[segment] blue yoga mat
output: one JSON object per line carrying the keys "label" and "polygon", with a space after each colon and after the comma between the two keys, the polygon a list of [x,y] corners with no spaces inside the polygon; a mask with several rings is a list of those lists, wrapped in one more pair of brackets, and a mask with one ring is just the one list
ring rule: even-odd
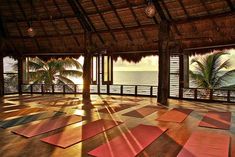
{"label": "blue yoga mat", "polygon": [[43,112],[45,113],[40,113],[32,115],[25,116],[13,119],[8,120],[0,121],[0,127],[5,129],[8,128],[23,124],[28,123],[39,120],[48,118],[53,117],[60,116],[66,114],[63,112]]}

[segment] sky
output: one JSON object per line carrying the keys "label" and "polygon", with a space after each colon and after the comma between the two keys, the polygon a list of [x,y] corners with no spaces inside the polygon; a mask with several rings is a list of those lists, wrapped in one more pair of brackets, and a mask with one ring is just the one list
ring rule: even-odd
{"label": "sky", "polygon": [[122,59],[120,58],[115,62],[114,63],[114,71],[158,71],[158,56],[151,56],[143,58],[142,59],[139,63],[130,63],[126,61],[122,61]]}

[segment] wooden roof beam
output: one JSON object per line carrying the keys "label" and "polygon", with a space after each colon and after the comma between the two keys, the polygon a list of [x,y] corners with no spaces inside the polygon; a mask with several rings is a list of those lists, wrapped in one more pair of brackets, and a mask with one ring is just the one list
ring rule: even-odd
{"label": "wooden roof beam", "polygon": [[227,3],[231,10],[232,11],[234,11],[235,10],[235,6],[234,8],[233,4],[231,0],[226,0]]}
{"label": "wooden roof beam", "polygon": [[[127,4],[132,13],[132,15],[133,15],[138,26],[141,27],[141,24],[140,23],[132,7],[131,6],[130,2],[128,1],[130,0],[125,0],[125,1]],[[141,28],[141,32],[143,37],[144,37],[145,40],[147,40],[147,37],[143,29]]]}
{"label": "wooden roof beam", "polygon": [[[29,22],[27,21],[29,21],[26,15],[22,5],[20,1],[21,0],[17,0],[16,2],[19,7],[22,14],[25,20],[25,22],[26,20],[29,28]],[[42,48],[40,47],[38,42],[37,39],[33,38],[32,39],[36,45],[39,50]]]}
{"label": "wooden roof beam", "polygon": [[53,0],[53,2],[55,5],[60,14],[63,18],[64,22],[65,22],[67,27],[70,31],[78,47],[80,46],[80,44],[77,38],[74,34],[74,32],[69,24],[67,19],[65,18],[63,13],[62,12],[60,7],[56,1],[57,0]]}
{"label": "wooden roof beam", "polygon": [[[185,14],[187,18],[188,19],[192,18],[191,17],[188,12],[183,3],[182,0],[177,0],[184,11]],[[193,22],[191,25],[194,31],[198,32],[198,30],[196,26],[195,26]]]}
{"label": "wooden roof beam", "polygon": [[[38,19],[40,26],[43,31],[43,33],[46,35],[44,36],[48,36],[47,31],[46,33],[45,27],[42,22],[39,16],[39,14],[36,9],[34,5],[34,3],[30,3],[30,5],[35,13],[36,14],[36,18]],[[48,38],[46,38],[51,48],[52,47],[53,47],[52,43],[51,42]]]}
{"label": "wooden roof beam", "polygon": [[[50,21],[56,33],[60,38],[60,40],[63,45],[64,50],[67,49],[67,44],[66,46],[65,40],[61,33],[59,31],[56,25],[52,19],[50,19]],[[45,6],[45,1],[40,1],[41,4],[44,9],[45,10],[48,17],[49,19],[50,17],[49,10],[48,9],[46,5]]]}
{"label": "wooden roof beam", "polygon": [[96,10],[101,18],[106,27],[110,33],[113,39],[117,42],[117,40],[114,34],[107,23],[103,15],[100,11],[98,7],[97,6],[96,2],[92,0],[93,5],[95,6]]}
{"label": "wooden roof beam", "polygon": [[[167,14],[171,22],[173,19],[166,5],[164,0],[161,0],[163,7]],[[176,24],[173,23],[173,26],[176,32],[180,37],[181,35],[181,34]]]}
{"label": "wooden roof beam", "polygon": [[85,11],[81,5],[78,0],[67,0],[74,12],[77,17],[78,20],[82,26],[85,31],[85,32],[89,33],[87,32],[95,32],[95,33],[98,37],[102,44],[104,44],[105,43],[103,39],[97,31],[93,24],[92,23],[88,15],[85,14]]}
{"label": "wooden roof beam", "polygon": [[126,31],[126,27],[122,21],[119,15],[118,14],[118,13],[114,5],[113,5],[111,0],[108,0],[108,2],[115,14],[118,20],[125,32],[127,36],[130,41],[134,41],[133,40],[131,36],[127,30]]}

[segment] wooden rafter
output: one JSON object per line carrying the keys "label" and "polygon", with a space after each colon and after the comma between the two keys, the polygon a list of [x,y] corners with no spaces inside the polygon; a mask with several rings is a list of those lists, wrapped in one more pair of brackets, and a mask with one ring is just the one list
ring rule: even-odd
{"label": "wooden rafter", "polygon": [[74,32],[69,24],[67,19],[65,18],[63,13],[62,12],[60,7],[56,1],[57,0],[53,0],[53,2],[55,5],[60,14],[63,18],[64,22],[65,22],[67,27],[70,31],[72,35],[72,36],[76,42],[76,43],[79,48],[80,44],[77,38],[74,34]]}
{"label": "wooden rafter", "polygon": [[61,43],[63,44],[63,48],[66,49],[67,49],[67,45],[66,45],[64,37],[62,36],[57,27],[53,20],[50,16],[49,11],[47,7],[48,6],[46,6],[44,1],[40,1],[42,6],[46,11],[46,13],[48,17],[49,19],[50,17],[50,21],[55,31],[60,38]]}
{"label": "wooden rafter", "polygon": [[104,43],[104,41],[100,34],[99,34],[94,26],[90,20],[89,15],[88,17],[85,13],[85,11],[79,2],[80,1],[74,0],[67,0],[74,12],[78,20],[82,26],[85,32],[95,32],[95,33],[98,37],[103,45]]}
{"label": "wooden rafter", "polygon": [[[48,37],[48,34],[46,30],[45,31],[45,27],[42,22],[39,16],[39,14],[36,9],[34,5],[34,3],[30,3],[30,5],[32,8],[35,14],[37,19],[38,19],[40,26],[42,30],[46,37],[47,35]],[[48,42],[50,47],[53,47],[53,45],[49,39],[50,38],[46,38],[47,42]]]}
{"label": "wooden rafter", "polygon": [[[28,26],[29,26],[29,19],[28,19],[26,14],[20,1],[20,0],[15,1],[17,2],[17,6],[18,5],[23,16],[25,21],[26,21]],[[33,42],[35,42],[36,45],[38,50],[42,49],[41,48],[37,40],[38,39],[32,38],[31,38]]]}
{"label": "wooden rafter", "polygon": [[[183,3],[182,0],[177,0],[182,8],[188,20],[189,19],[191,18],[191,17],[188,12]],[[194,31],[197,32],[198,32],[198,30],[196,26],[194,25],[194,21],[191,25]]]}
{"label": "wooden rafter", "polygon": [[[23,34],[19,26],[16,16],[15,12],[13,11],[12,2],[11,1],[7,1],[8,5],[9,8],[11,12],[11,16],[15,19],[15,22],[17,30],[19,33],[21,38],[23,38]],[[22,39],[22,44],[23,42],[24,49],[26,49],[25,41],[26,40]]]}
{"label": "wooden rafter", "polygon": [[147,40],[147,37],[144,31],[141,27],[141,25],[132,7],[131,6],[130,2],[128,1],[130,0],[125,0],[125,1],[127,4],[129,8],[130,9],[133,16],[137,24],[141,29],[140,29],[143,37],[144,37],[145,40]]}
{"label": "wooden rafter", "polygon": [[226,0],[227,3],[231,10],[232,12],[233,10],[234,12],[235,8],[231,0]]}
{"label": "wooden rafter", "polygon": [[94,5],[96,10],[103,22],[110,33],[113,39],[117,42],[117,40],[114,34],[109,26],[106,21],[103,15],[100,11],[98,7],[97,6],[96,2],[94,1],[92,1],[93,5]]}
{"label": "wooden rafter", "polygon": [[134,41],[133,40],[131,36],[127,30],[126,31],[126,27],[122,21],[119,15],[118,14],[118,13],[114,5],[113,5],[111,0],[108,0],[108,2],[115,14],[119,22],[124,30],[124,32],[125,32],[127,36],[130,41]]}
{"label": "wooden rafter", "polygon": [[[161,0],[163,7],[167,14],[171,22],[172,21],[173,21],[172,17],[167,7],[166,6],[165,2],[163,1],[165,0]],[[182,35],[181,34],[176,24],[174,23],[173,22],[173,26],[175,30],[178,35]]]}

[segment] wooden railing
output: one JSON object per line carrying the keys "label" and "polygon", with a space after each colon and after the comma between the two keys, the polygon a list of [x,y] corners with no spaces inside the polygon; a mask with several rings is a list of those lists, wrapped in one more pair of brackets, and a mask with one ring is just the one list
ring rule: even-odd
{"label": "wooden railing", "polygon": [[[157,97],[157,90],[158,90],[157,86],[143,85],[122,85],[116,84],[114,85],[100,85],[100,91],[98,91],[98,85],[91,85],[91,93],[94,94],[104,94],[123,95],[144,96]],[[180,98],[179,94],[172,95],[171,93],[170,97],[173,98],[185,99],[194,100],[213,101],[234,102],[235,102],[235,90],[209,90],[201,88],[183,88],[182,91],[183,94]],[[50,86],[42,84],[33,84],[29,85],[22,85],[22,92],[25,93],[30,93],[34,94],[39,93],[44,94],[48,93],[55,94],[81,94],[82,92],[82,85],[76,84],[61,85],[55,84]],[[172,89],[175,93],[176,89]]]}

